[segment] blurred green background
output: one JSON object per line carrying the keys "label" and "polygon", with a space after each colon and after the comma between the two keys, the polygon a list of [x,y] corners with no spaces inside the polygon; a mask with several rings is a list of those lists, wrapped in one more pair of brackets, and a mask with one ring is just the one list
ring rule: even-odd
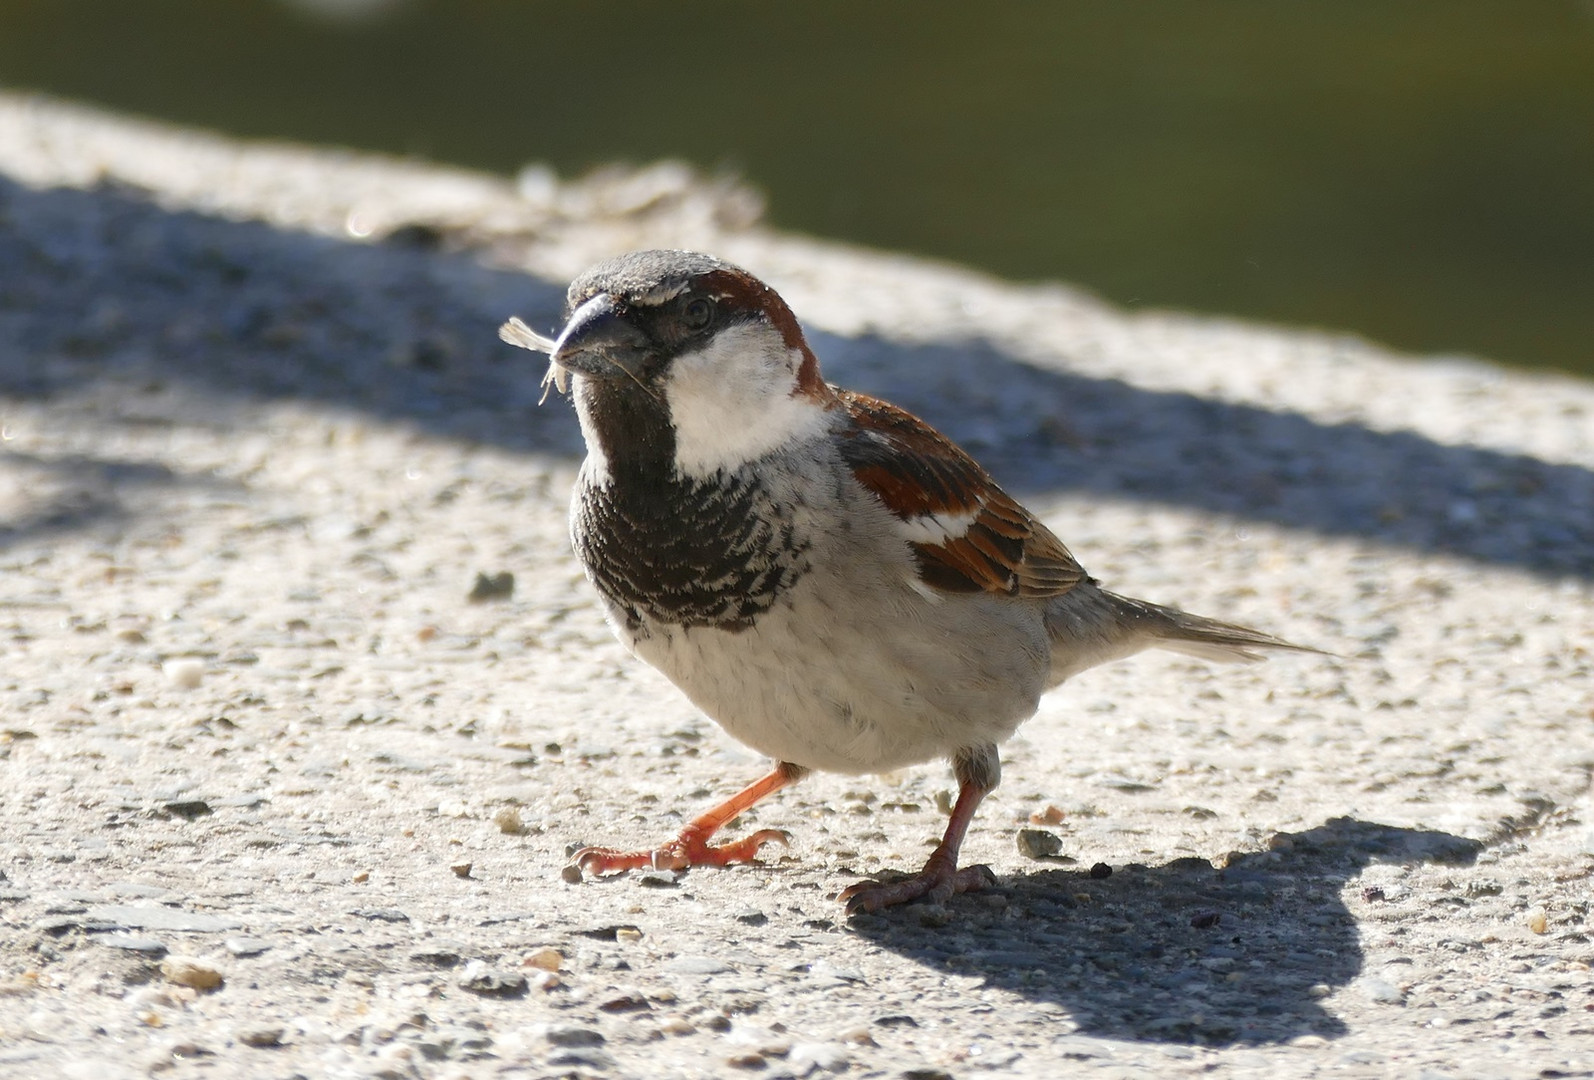
{"label": "blurred green background", "polygon": [[674,156],[739,172],[767,192],[772,222],[786,228],[957,260],[1020,279],[1067,279],[1127,306],[1169,306],[1355,331],[1407,350],[1458,352],[1594,374],[1594,3],[1589,0],[1145,0],[1033,2],[557,3],[517,0],[0,0],[0,86],[33,88],[229,132],[368,147],[507,172],[539,159],[570,175],[604,162]]}

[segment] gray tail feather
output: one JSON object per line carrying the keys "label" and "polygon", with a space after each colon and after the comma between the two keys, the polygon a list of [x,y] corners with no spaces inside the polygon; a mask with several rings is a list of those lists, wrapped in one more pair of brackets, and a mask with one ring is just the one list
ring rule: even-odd
{"label": "gray tail feather", "polygon": [[1217,662],[1253,662],[1265,659],[1264,654],[1256,650],[1285,650],[1325,655],[1322,650],[1295,644],[1251,628],[1194,615],[1180,610],[1103,591],[1103,596],[1111,601],[1125,620],[1135,625],[1150,638],[1153,646]]}

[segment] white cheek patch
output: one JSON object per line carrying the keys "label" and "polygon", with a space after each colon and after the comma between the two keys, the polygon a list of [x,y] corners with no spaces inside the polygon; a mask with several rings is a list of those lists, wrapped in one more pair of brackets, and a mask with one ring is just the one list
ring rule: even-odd
{"label": "white cheek patch", "polygon": [[683,476],[706,476],[723,469],[733,469],[791,443],[815,436],[823,429],[827,415],[822,405],[803,395],[794,396],[797,369],[803,357],[799,351],[789,349],[771,328],[757,324],[725,327],[701,350],[681,354],[671,363],[664,390],[676,436],[675,466]]}
{"label": "white cheek patch", "polygon": [[958,514],[928,514],[900,521],[897,527],[899,532],[909,543],[943,544],[949,540],[963,537],[975,520],[977,511]]}

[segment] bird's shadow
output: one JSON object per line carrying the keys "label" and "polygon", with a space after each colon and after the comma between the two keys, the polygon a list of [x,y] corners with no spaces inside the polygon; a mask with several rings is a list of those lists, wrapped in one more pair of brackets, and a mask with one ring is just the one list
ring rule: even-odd
{"label": "bird's shadow", "polygon": [[1268,851],[1234,856],[1222,870],[1201,858],[1183,858],[1159,866],[1129,865],[1101,878],[1082,868],[1036,870],[1002,878],[998,887],[1008,903],[999,909],[975,895],[954,899],[952,924],[916,919],[914,906],[852,920],[854,931],[881,948],[948,974],[981,977],[987,985],[1064,1008],[1079,1034],[1127,1040],[1206,1045],[1277,1044],[1303,1035],[1338,1036],[1346,1026],[1320,1004],[1323,996],[1358,976],[1364,963],[1356,921],[1341,895],[1346,883],[1373,862],[1471,864],[1484,845],[1442,832],[1399,828],[1342,817],[1305,832],[1279,834]]}

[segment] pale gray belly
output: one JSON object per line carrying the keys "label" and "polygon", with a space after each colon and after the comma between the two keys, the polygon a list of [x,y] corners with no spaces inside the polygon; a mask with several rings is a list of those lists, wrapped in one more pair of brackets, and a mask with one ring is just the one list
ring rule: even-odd
{"label": "pale gray belly", "polygon": [[622,632],[637,655],[660,670],[732,736],[770,757],[826,771],[853,773],[884,771],[949,755],[960,749],[1003,740],[1033,713],[1046,681],[1050,651],[1039,608],[1006,598],[953,596],[931,601],[906,583],[912,570],[905,557],[897,572],[902,580],[843,580],[826,572],[823,562],[745,630],[652,624],[633,637]]}

